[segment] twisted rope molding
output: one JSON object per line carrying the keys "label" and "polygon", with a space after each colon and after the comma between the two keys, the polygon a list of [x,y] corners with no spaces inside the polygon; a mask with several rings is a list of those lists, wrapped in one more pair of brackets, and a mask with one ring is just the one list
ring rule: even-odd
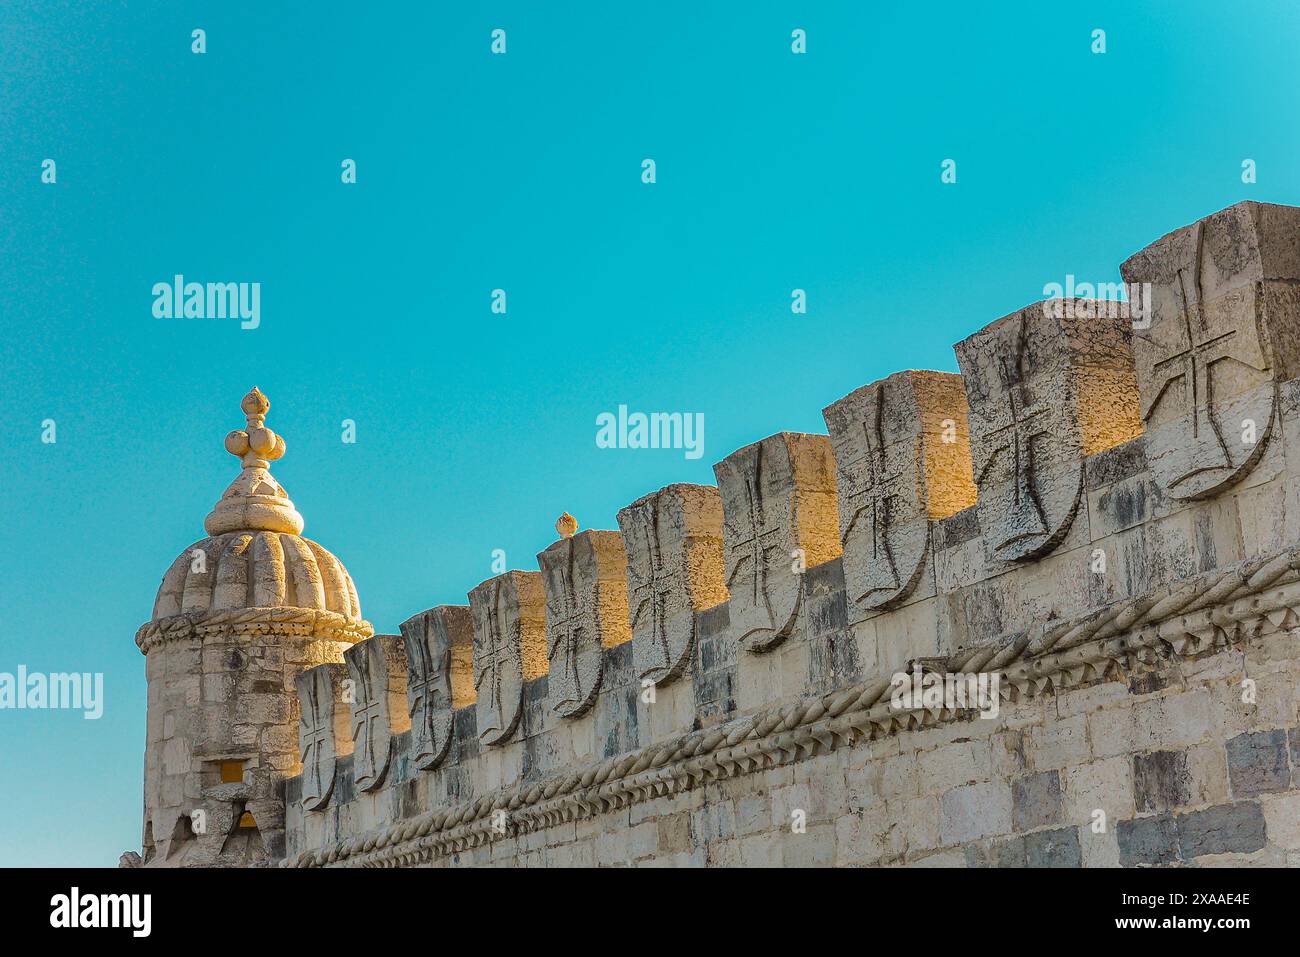
{"label": "twisted rope molding", "polygon": [[165,643],[193,638],[201,639],[232,634],[242,636],[278,635],[299,636],[353,643],[370,638],[375,632],[368,621],[325,610],[288,607],[252,607],[247,608],[190,612],[148,622],[138,629],[135,640],[142,653],[148,654],[153,648]]}
{"label": "twisted rope molding", "polygon": [[[696,731],[536,783],[519,783],[457,806],[438,809],[320,849],[304,851],[281,864],[290,867],[351,866],[374,867],[409,866],[483,845],[490,841],[596,815],[714,781],[790,763],[855,743],[972,716],[974,711],[940,708],[893,709],[889,699],[890,679],[878,678],[819,696],[761,710],[711,729]],[[1116,672],[1154,666],[1172,657],[1197,655],[1300,624],[1300,545],[1282,553],[1180,581],[1137,598],[1126,599],[1067,620],[1045,623],[1031,631],[957,653],[946,660],[946,670],[957,672],[997,671],[1002,677],[1001,696],[1009,701],[1074,687]]]}

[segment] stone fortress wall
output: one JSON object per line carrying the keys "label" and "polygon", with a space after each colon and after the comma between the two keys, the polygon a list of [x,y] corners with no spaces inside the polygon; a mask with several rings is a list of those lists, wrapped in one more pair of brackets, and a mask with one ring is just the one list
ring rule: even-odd
{"label": "stone fortress wall", "polygon": [[[580,531],[541,552],[537,571],[510,571],[477,585],[465,606],[435,606],[297,677],[301,771],[283,787],[285,866],[843,865],[1076,866],[1300,862],[1300,209],[1244,202],[1167,235],[1122,265],[1126,282],[1151,284],[1140,316],[1115,315],[1113,305],[1077,299],[1034,304],[989,325],[955,347],[961,374],[905,371],[863,387],[823,410],[830,435],[779,433],[733,453],[714,466],[718,486],[671,485],[622,509],[616,531]],[[898,673],[997,675],[1002,693],[996,718],[932,699],[897,702],[890,679]]]}

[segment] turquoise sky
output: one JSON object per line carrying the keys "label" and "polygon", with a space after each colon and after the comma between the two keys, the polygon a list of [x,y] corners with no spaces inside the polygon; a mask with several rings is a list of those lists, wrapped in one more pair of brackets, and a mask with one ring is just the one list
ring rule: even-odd
{"label": "turquoise sky", "polygon": [[[532,568],[563,509],[587,527],[614,528],[618,508],[671,481],[713,482],[711,465],[735,449],[779,430],[825,431],[819,410],[858,386],[904,368],[957,369],[950,345],[1072,275],[1094,282],[1116,282],[1121,260],[1167,231],[1244,198],[1300,204],[1299,7],[1283,3],[935,4],[654,2],[633,4],[56,3],[7,0],[0,8],[0,614],[0,670],[103,672],[107,702],[98,722],[74,712],[0,711],[0,863],[111,865],[140,839],[145,662],[132,642],[170,560],[202,534],[202,519],[238,469],[221,439],[243,423],[237,403],[254,383],[272,399],[269,423],[289,444],[275,470],[316,538],[351,569],[366,615],[382,632],[435,603],[462,603],[502,548],[511,567]],[[261,282],[261,327],[245,331],[233,320],[155,319],[150,288],[178,273],[195,280]],[[596,416],[618,409],[704,413],[705,451],[597,449]],[[489,53],[492,29],[507,30],[507,54]],[[807,290],[807,315],[790,313],[792,289]],[[793,29],[807,30],[807,55],[790,53]],[[358,183],[339,181],[344,158],[357,161]],[[207,53],[191,53],[192,29],[207,30]],[[489,310],[495,288],[507,290],[507,315]],[[957,161],[957,183],[940,183],[943,160]],[[641,183],[643,159],[657,161],[657,183]],[[1256,160],[1258,183],[1242,183],[1242,160]],[[57,183],[40,182],[44,159],[56,160]],[[1106,53],[1091,53],[1093,29],[1106,30]],[[342,420],[356,421],[356,444],[341,442]],[[41,443],[45,419],[56,421],[56,443]]]}

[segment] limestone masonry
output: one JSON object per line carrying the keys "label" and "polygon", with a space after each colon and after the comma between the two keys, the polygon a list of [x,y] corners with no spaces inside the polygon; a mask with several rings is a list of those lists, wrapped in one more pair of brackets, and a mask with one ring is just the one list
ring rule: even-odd
{"label": "limestone masonry", "polygon": [[[428,608],[402,623],[400,635],[374,635],[344,565],[302,534],[304,521],[268,469],[286,447],[264,422],[270,404],[256,388],[242,402],[247,426],[225,439],[243,468],[204,523],[209,536],[184,550],[164,577],[150,621],[137,632],[149,679],[143,835],[145,866],[545,866],[932,865],[987,866],[1300,865],[1300,209],[1243,202],[1165,236],[1122,264],[1125,282],[1151,284],[1148,310],[1138,322],[1088,301],[1029,305],[956,344],[959,374],[907,370],[861,388],[823,410],[829,435],[779,433],[734,452],[713,466],[718,486],[670,485],[621,509],[616,530],[578,530],[570,515],[533,570],[507,571],[472,588],[465,605]],[[899,672],[920,683],[965,673],[997,683],[996,716],[983,716],[972,701],[897,695]]]}

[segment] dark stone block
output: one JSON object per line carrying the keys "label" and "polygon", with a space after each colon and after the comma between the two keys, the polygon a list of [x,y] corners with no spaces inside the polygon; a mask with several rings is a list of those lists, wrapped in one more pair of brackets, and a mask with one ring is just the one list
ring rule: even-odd
{"label": "dark stone block", "polygon": [[1025,831],[1060,823],[1062,802],[1058,770],[1050,770],[1014,780],[1012,787],[1012,826],[1015,831]]}
{"label": "dark stone block", "polygon": [[953,547],[974,539],[980,535],[981,530],[975,506],[971,506],[936,523],[935,530],[936,534],[935,549],[941,550]]}
{"label": "dark stone block", "polygon": [[626,641],[616,647],[603,649],[602,677],[601,692],[640,685],[634,672],[633,655],[633,642]]}
{"label": "dark stone block", "polygon": [[1292,774],[1292,782],[1294,787],[1300,787],[1300,727],[1289,729],[1289,745]]}
{"label": "dark stone block", "polygon": [[391,738],[391,747],[390,766],[385,787],[404,783],[412,777],[412,767],[410,757],[411,732],[409,730]]}
{"label": "dark stone block", "polygon": [[1151,694],[1166,689],[1172,676],[1168,673],[1159,671],[1152,671],[1132,675],[1129,680],[1129,693],[1135,695]]}
{"label": "dark stone block", "polygon": [[1116,827],[1121,866],[1128,867],[1172,863],[1178,859],[1178,828],[1172,816],[1163,814],[1158,816],[1119,822]]}
{"label": "dark stone block", "polygon": [[1027,866],[1026,839],[1018,835],[993,841],[986,846],[978,843],[969,845],[965,848],[967,867],[1006,868],[1022,868]]}
{"label": "dark stone block", "polygon": [[477,733],[476,708],[471,705],[454,710],[453,714],[452,731],[452,739],[448,754],[443,763],[444,768],[472,762],[481,753]]}
{"label": "dark stone block", "polygon": [[631,686],[621,689],[599,694],[596,703],[596,737],[601,744],[602,760],[637,748],[639,731],[637,716],[637,708],[639,697],[639,686]]}
{"label": "dark stone block", "polygon": [[1035,832],[1024,836],[1025,853],[1027,866],[1033,868],[1053,867],[1059,868],[1082,867],[1082,860],[1078,829],[1074,827],[1067,827]]}
{"label": "dark stone block", "polygon": [[1226,741],[1227,764],[1233,796],[1238,798],[1255,796],[1261,793],[1287,790],[1290,785],[1287,734],[1283,729],[1269,731],[1244,733]]}
{"label": "dark stone block", "polygon": [[1166,810],[1188,804],[1191,799],[1190,790],[1191,784],[1185,752],[1161,751],[1148,754],[1140,754],[1133,757],[1133,773],[1136,805],[1138,812]]}
{"label": "dark stone block", "polygon": [[1227,804],[1178,816],[1177,827],[1182,859],[1189,860],[1203,855],[1230,853],[1250,853],[1263,847],[1266,842],[1264,816],[1257,802],[1241,802],[1234,804]]}
{"label": "dark stone block", "polygon": [[697,619],[697,637],[702,640],[725,634],[729,627],[729,603],[725,602],[699,613]]}
{"label": "dark stone block", "polygon": [[1139,436],[1120,445],[1088,457],[1085,461],[1086,486],[1089,491],[1093,491],[1145,472],[1148,468],[1143,437]]}
{"label": "dark stone block", "polygon": [[[452,804],[468,802],[475,796],[472,781],[472,776],[469,767],[458,765],[446,768],[438,772],[441,776],[442,789],[446,802]],[[431,795],[437,791],[431,786],[430,790]]]}
{"label": "dark stone block", "polygon": [[805,599],[809,605],[808,635],[815,636],[843,632],[847,627],[847,612],[845,586],[842,563],[839,558],[808,569],[805,573],[803,582]]}
{"label": "dark stone block", "polygon": [[399,816],[404,819],[422,814],[425,809],[420,806],[418,799],[417,780],[410,780],[401,785],[398,790],[399,798]]}
{"label": "dark stone block", "polygon": [[807,570],[804,579],[804,599],[807,609],[807,631],[809,646],[809,691],[821,693],[850,684],[860,679],[860,666],[857,646],[848,630],[846,597],[841,560],[836,559]]}
{"label": "dark stone block", "polygon": [[348,755],[337,759],[334,788],[331,803],[335,805],[341,805],[349,803],[355,799],[356,795],[353,755]]}

